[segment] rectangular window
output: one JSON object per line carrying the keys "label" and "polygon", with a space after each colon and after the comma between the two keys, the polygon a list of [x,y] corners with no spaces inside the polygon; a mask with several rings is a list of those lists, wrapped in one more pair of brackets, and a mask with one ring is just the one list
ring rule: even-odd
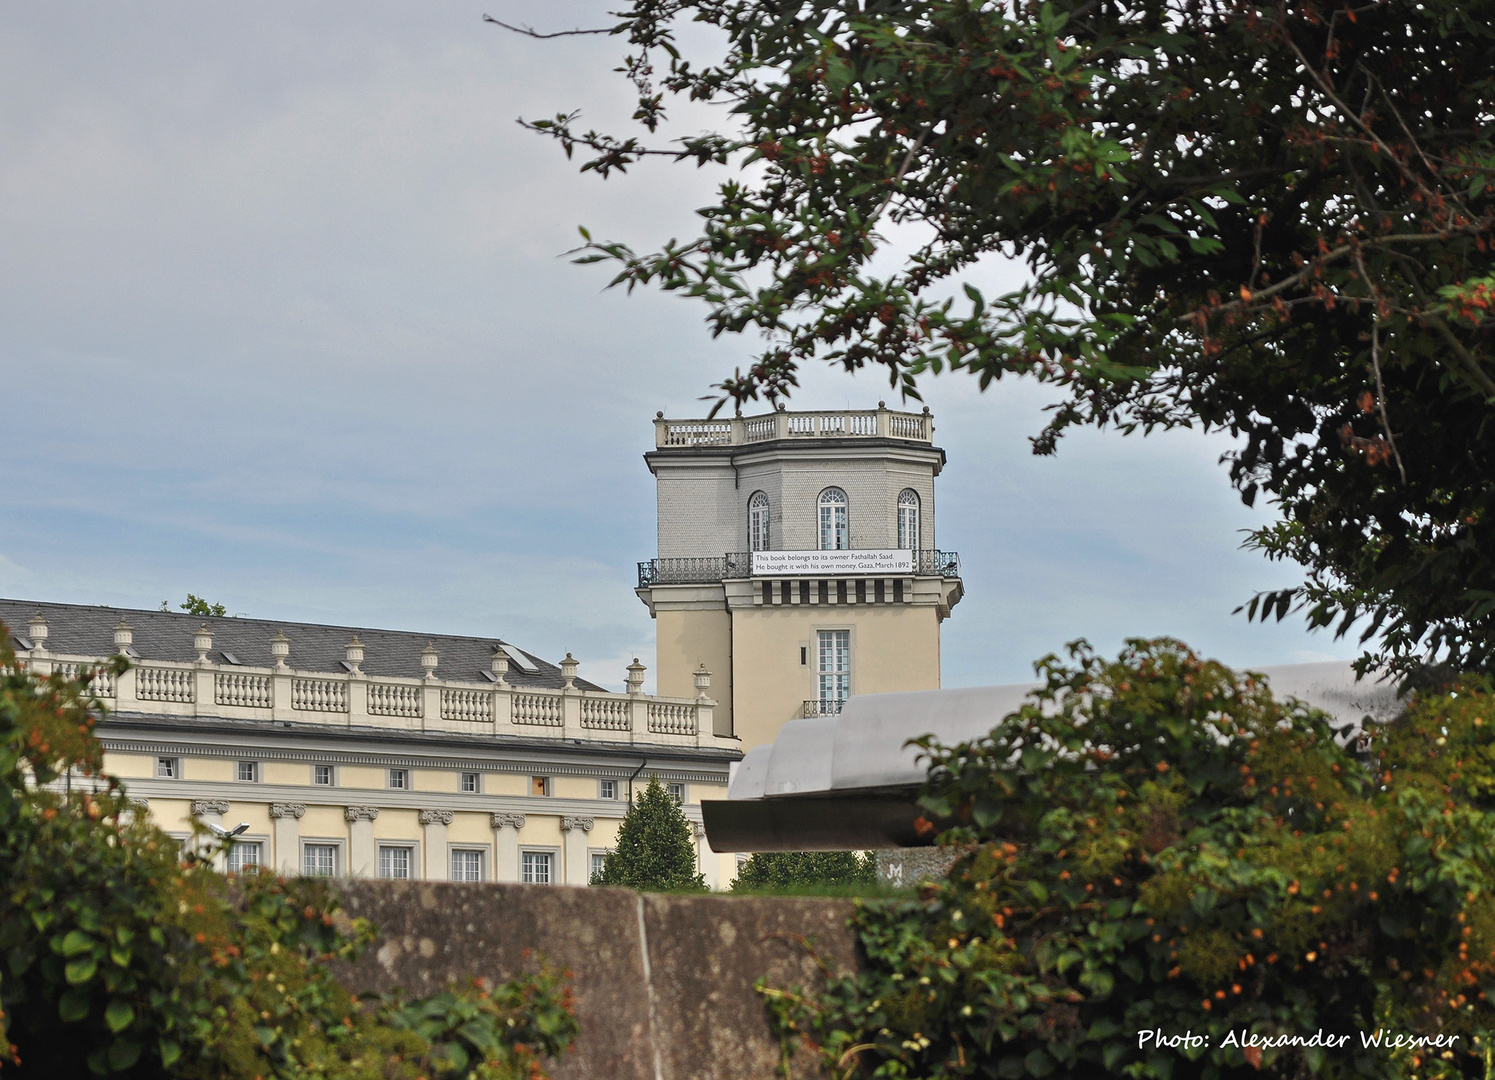
{"label": "rectangular window", "polygon": [[823,715],[838,713],[841,705],[849,695],[850,663],[850,634],[848,630],[818,631],[818,698]]}
{"label": "rectangular window", "polygon": [[677,805],[683,805],[685,800],[685,785],[682,783],[670,783],[666,785],[668,793]]}
{"label": "rectangular window", "polygon": [[552,883],[551,871],[552,867],[552,853],[527,851],[522,853],[522,868],[521,879],[523,883],[542,884],[548,884]]}
{"label": "rectangular window", "polygon": [[409,788],[409,777],[408,770],[404,769],[390,769],[388,773],[388,785],[390,789],[405,790]]}
{"label": "rectangular window", "polygon": [[590,853],[590,867],[589,880],[594,881],[602,874],[604,867],[607,853],[597,852]]}
{"label": "rectangular window", "polygon": [[329,765],[313,765],[313,784],[321,786],[332,786],[334,782],[333,766]]}
{"label": "rectangular window", "polygon": [[459,778],[459,790],[464,793],[478,793],[480,790],[480,783],[479,774],[474,772],[462,772]]}
{"label": "rectangular window", "polygon": [[252,872],[262,866],[262,846],[260,842],[239,841],[235,843],[229,851],[227,863],[229,872],[236,873]]}
{"label": "rectangular window", "polygon": [[176,779],[181,777],[180,759],[174,757],[163,756],[156,758],[156,778]]}
{"label": "rectangular window", "polygon": [[336,845],[308,843],[303,846],[303,875],[308,876],[333,876],[336,871]]}
{"label": "rectangular window", "polygon": [[549,777],[533,776],[531,784],[531,795],[536,796],[549,796],[551,793],[551,782]]}
{"label": "rectangular window", "polygon": [[480,882],[482,878],[481,870],[482,866],[482,853],[477,850],[466,850],[454,849],[451,853],[451,880],[459,882]]}
{"label": "rectangular window", "polygon": [[258,782],[259,778],[258,762],[252,761],[238,761],[237,766],[237,780],[241,782]]}
{"label": "rectangular window", "polygon": [[608,800],[615,800],[618,796],[618,782],[615,780],[600,780],[598,786],[598,798]]}
{"label": "rectangular window", "polygon": [[378,852],[378,877],[385,879],[410,879],[412,848],[401,846],[380,846]]}

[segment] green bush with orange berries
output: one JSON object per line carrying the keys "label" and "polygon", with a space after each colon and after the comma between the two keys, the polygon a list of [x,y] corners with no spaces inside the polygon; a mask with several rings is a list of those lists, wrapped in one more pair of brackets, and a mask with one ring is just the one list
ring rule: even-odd
{"label": "green bush with orange berries", "polygon": [[468,1078],[475,1080],[531,1080],[575,1037],[576,1024],[563,978],[547,968],[492,989],[474,982],[416,1002],[360,1002],[334,979],[328,962],[352,957],[374,937],[368,922],[341,918],[335,898],[323,882],[249,874],[232,885],[203,859],[180,859],[180,846],[131,805],[117,781],[103,774],[102,750],[93,730],[102,705],[87,692],[89,675],[38,677],[19,665],[0,626],[0,1078],[73,1076],[381,1080]]}
{"label": "green bush with orange berries", "polygon": [[1491,1075],[1495,985],[1495,691],[1476,677],[1414,695],[1397,721],[1356,734],[1299,702],[1277,700],[1259,679],[1200,659],[1176,641],[1132,641],[1116,661],[1104,661],[1082,643],[1037,665],[1043,686],[981,740],[948,748],[920,740],[931,762],[922,823],[960,853],[946,881],[928,886],[917,900],[858,902],[854,923],[866,961],[859,973],[836,975],[821,989],[761,987],[782,1038],[815,1042],[832,1074],[841,1078],[1064,1077],[1442,1077]]}

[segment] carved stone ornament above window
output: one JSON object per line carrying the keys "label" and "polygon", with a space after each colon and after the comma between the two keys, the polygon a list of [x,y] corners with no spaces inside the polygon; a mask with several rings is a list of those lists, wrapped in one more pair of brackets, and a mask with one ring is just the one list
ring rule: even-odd
{"label": "carved stone ornament above window", "polygon": [[523,828],[526,822],[526,817],[523,813],[503,812],[498,812],[490,815],[490,821],[492,828],[497,829],[508,827],[513,828],[517,831]]}
{"label": "carved stone ornament above window", "polygon": [[350,806],[345,808],[345,819],[350,822],[365,821],[373,822],[379,815],[379,808],[371,806]]}
{"label": "carved stone ornament above window", "polygon": [[191,816],[200,816],[206,814],[215,814],[220,816],[227,813],[230,804],[227,800],[219,799],[194,799],[191,803]]}
{"label": "carved stone ornament above window", "polygon": [[301,819],[307,810],[304,803],[272,802],[269,809],[270,815],[273,819],[290,818]]}
{"label": "carved stone ornament above window", "polygon": [[579,829],[586,832],[590,832],[595,826],[595,820],[591,817],[568,817],[561,818],[561,826],[564,831]]}
{"label": "carved stone ornament above window", "polygon": [[421,825],[430,825],[435,824],[450,825],[454,817],[454,812],[450,810],[427,809],[419,811],[418,818]]}

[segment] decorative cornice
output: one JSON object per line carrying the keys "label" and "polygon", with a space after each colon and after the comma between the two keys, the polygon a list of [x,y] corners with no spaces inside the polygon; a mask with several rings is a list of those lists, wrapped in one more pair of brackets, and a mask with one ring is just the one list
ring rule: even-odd
{"label": "decorative cornice", "polygon": [[229,800],[220,799],[194,799],[191,803],[191,815],[195,817],[207,814],[215,814],[220,816],[227,813],[230,805]]}
{"label": "decorative cornice", "polygon": [[345,819],[349,822],[367,821],[372,822],[379,816],[379,808],[371,806],[365,805],[361,806],[349,806],[345,808]]}
{"label": "decorative cornice", "polygon": [[301,819],[306,811],[306,805],[301,803],[283,802],[271,802],[269,808],[270,817],[275,819],[288,818]]}
{"label": "decorative cornice", "polygon": [[419,810],[418,817],[420,824],[425,825],[439,824],[444,825],[450,825],[454,818],[454,811],[450,810],[430,809]]}
{"label": "decorative cornice", "polygon": [[569,816],[561,818],[561,827],[563,831],[569,831],[575,829],[579,829],[585,832],[590,832],[595,826],[595,818],[578,816],[573,817]]}
{"label": "decorative cornice", "polygon": [[509,827],[518,830],[522,830],[526,822],[526,817],[523,813],[507,812],[497,812],[490,815],[491,828],[498,829]]}

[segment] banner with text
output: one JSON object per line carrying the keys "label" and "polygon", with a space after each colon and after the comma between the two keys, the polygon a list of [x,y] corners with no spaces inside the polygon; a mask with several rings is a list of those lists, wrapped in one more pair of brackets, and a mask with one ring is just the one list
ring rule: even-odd
{"label": "banner with text", "polygon": [[752,576],[820,575],[905,575],[913,573],[913,552],[907,549],[890,550],[848,550],[756,551],[752,553]]}

